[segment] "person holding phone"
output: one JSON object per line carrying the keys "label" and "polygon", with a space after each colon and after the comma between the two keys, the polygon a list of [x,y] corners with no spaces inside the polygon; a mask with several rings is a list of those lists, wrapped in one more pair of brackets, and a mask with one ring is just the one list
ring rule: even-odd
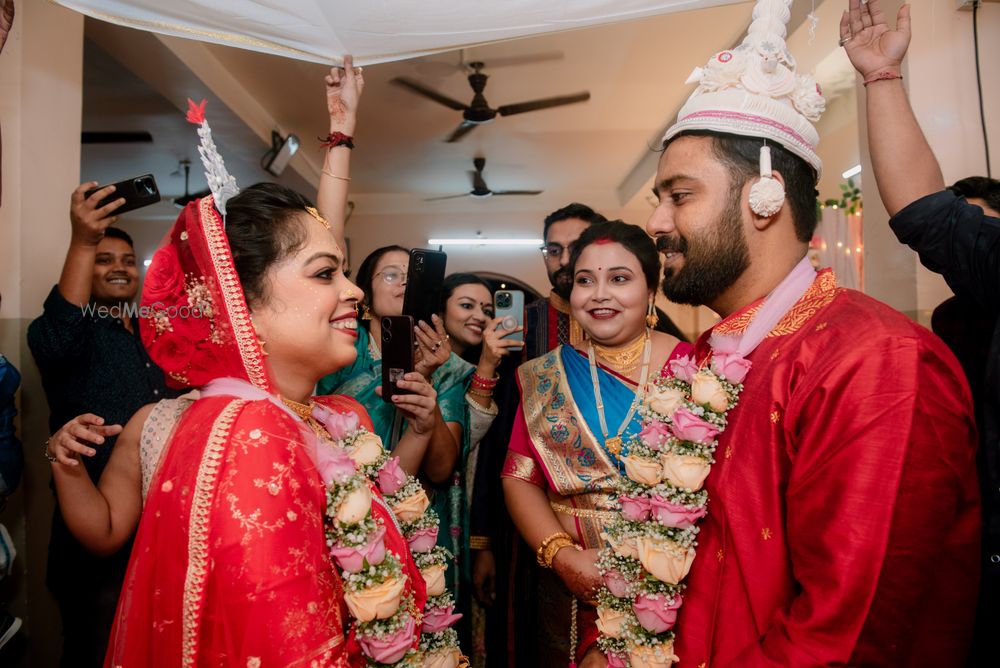
{"label": "person holding phone", "polygon": [[[659,260],[654,243],[641,228],[618,221],[594,223],[582,232],[570,256],[568,270],[573,282],[569,300],[573,317],[587,335],[577,346],[563,344],[550,353],[525,363],[517,371],[522,396],[502,476],[507,506],[515,525],[529,547],[539,555],[548,553],[536,592],[537,665],[564,665],[567,661],[594,666],[600,654],[596,647],[596,612],[592,602],[602,579],[595,565],[598,549],[604,546],[602,533],[615,508],[614,481],[624,473],[620,444],[641,427],[637,410],[653,378],[673,359],[691,352],[691,345],[652,328],[650,316],[659,278]],[[576,549],[540,550],[549,544]],[[576,628],[576,647],[570,629]]]}
{"label": "person holding phone", "polygon": [[[27,342],[38,367],[50,410],[49,427],[52,434],[74,417],[87,412],[103,416],[109,423],[124,424],[143,405],[176,395],[167,386],[161,369],[150,358],[140,338],[137,320],[129,310],[139,290],[139,273],[131,237],[113,225],[124,198],[114,199],[101,207],[101,201],[114,195],[114,186],[101,187],[87,196],[99,184],[90,181],[75,188],[70,201],[70,243],[59,281],[45,300],[43,313],[28,326]],[[60,512],[61,499],[57,499],[49,548],[47,583],[59,606],[64,632],[63,665],[101,667],[129,551],[127,541],[106,556],[91,555],[69,532]],[[88,475],[95,484],[108,462],[116,440],[112,435],[84,463]]]}

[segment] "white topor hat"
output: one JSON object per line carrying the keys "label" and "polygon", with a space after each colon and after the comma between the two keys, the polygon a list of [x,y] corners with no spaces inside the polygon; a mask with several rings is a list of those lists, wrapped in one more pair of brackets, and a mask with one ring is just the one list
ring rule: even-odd
{"label": "white topor hat", "polygon": [[[818,179],[823,164],[816,152],[819,136],[811,121],[817,121],[825,108],[825,100],[814,78],[808,75],[797,75],[795,62],[784,41],[792,0],[757,0],[746,38],[737,48],[716,53],[703,68],[696,68],[686,83],[698,82],[698,87],[679,112],[677,122],[668,129],[663,138],[664,142],[686,130],[707,130],[771,140],[803,159],[816,170]],[[765,146],[761,156],[761,181],[772,181],[769,150]],[[780,208],[780,202],[762,205],[765,209]],[[762,187],[772,191],[776,182]]]}

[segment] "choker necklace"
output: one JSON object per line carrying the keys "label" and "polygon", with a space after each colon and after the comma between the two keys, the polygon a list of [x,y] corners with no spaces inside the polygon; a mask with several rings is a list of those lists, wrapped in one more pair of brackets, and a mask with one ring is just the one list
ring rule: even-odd
{"label": "choker necklace", "polygon": [[622,374],[629,375],[636,369],[644,349],[644,344],[648,338],[648,334],[644,331],[639,337],[628,343],[621,346],[613,346],[607,347],[596,344],[592,345],[597,355]]}
{"label": "choker necklace", "polygon": [[634,416],[638,406],[642,403],[646,390],[651,352],[651,339],[648,330],[637,340],[641,343],[642,369],[638,387],[629,410],[614,437],[609,437],[597,370],[594,347],[592,343],[588,345],[588,355],[595,400],[605,447],[613,456],[618,456],[622,448],[622,435]]}

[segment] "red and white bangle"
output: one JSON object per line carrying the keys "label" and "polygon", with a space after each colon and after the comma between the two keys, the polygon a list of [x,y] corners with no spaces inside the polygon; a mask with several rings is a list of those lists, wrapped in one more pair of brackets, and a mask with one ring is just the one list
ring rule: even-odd
{"label": "red and white bangle", "polygon": [[871,83],[889,80],[902,80],[903,76],[898,71],[892,70],[883,70],[866,76],[863,81],[863,85],[866,87]]}
{"label": "red and white bangle", "polygon": [[353,137],[347,135],[339,131],[330,133],[324,138],[318,138],[321,143],[321,148],[330,149],[339,146],[345,146],[350,149],[355,148]]}

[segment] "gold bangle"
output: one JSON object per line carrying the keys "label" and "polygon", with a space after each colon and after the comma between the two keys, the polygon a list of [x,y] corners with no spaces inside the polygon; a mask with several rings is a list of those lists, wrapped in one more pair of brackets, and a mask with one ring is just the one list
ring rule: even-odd
{"label": "gold bangle", "polygon": [[582,550],[582,547],[578,545],[570,538],[565,538],[561,537],[552,541],[547,547],[543,556],[544,562],[543,566],[548,569],[552,569],[554,564],[554,560],[559,551],[565,548],[572,547],[577,550]]}
{"label": "gold bangle", "polygon": [[477,388],[471,387],[466,391],[471,395],[480,397],[485,398],[492,398],[493,394],[493,391],[486,392],[478,391]]}
{"label": "gold bangle", "polygon": [[350,182],[352,178],[337,175],[332,172],[324,167],[322,170],[322,173],[335,179],[342,180],[340,181]]}
{"label": "gold bangle", "polygon": [[571,537],[568,533],[561,531],[552,534],[541,541],[540,545],[536,551],[536,558],[539,565],[545,567],[544,555],[546,550],[551,542],[557,539],[564,538],[572,541]]}

